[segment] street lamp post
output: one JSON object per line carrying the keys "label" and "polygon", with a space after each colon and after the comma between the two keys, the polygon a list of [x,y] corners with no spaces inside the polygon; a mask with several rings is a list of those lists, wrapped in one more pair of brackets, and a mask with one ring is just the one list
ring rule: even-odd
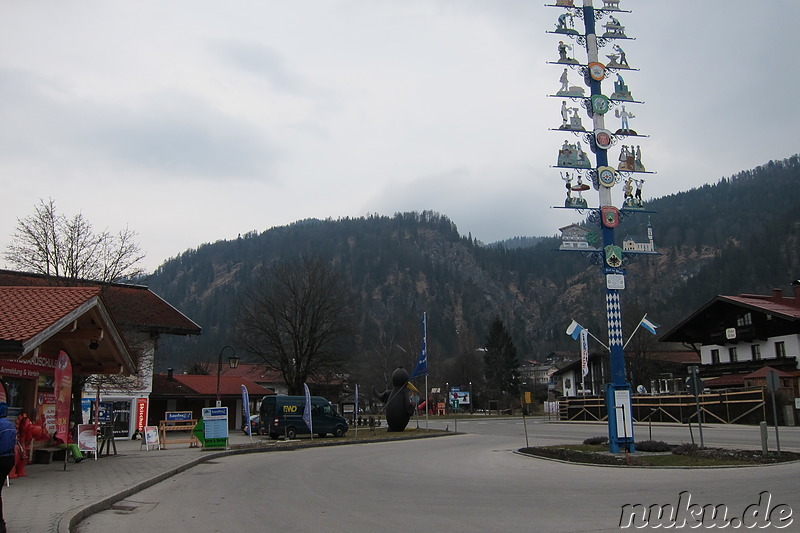
{"label": "street lamp post", "polygon": [[474,414],[474,401],[472,383],[470,380],[469,384],[470,398],[470,414]]}
{"label": "street lamp post", "polygon": [[222,365],[222,357],[226,349],[230,349],[231,353],[228,360],[230,366],[233,370],[238,366],[239,358],[235,354],[235,350],[229,345],[225,345],[220,351],[218,355],[217,375],[216,396],[216,407],[221,407],[220,381]]}

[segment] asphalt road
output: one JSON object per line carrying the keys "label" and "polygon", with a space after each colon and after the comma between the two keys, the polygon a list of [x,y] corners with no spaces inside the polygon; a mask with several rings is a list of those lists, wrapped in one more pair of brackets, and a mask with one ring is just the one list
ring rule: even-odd
{"label": "asphalt road", "polygon": [[[513,452],[524,444],[522,420],[480,421],[459,421],[459,430],[472,433],[437,438],[232,456],[196,467],[130,497],[112,509],[90,517],[79,526],[79,533],[112,532],[119,533],[163,530],[178,533],[248,531],[463,532],[510,531],[560,532],[618,531],[624,504],[669,505],[689,509],[682,504],[726,505],[728,519],[738,519],[756,503],[779,519],[778,511],[800,510],[800,463],[761,467],[709,469],[638,469],[583,466],[533,459]],[[603,433],[604,426],[533,423],[536,440],[580,438],[567,433],[587,431],[589,436]],[[797,522],[793,520],[783,531],[797,531]]]}

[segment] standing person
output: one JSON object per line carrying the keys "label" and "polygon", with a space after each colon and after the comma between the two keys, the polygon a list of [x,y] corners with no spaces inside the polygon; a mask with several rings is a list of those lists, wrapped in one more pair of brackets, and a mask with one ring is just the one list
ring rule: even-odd
{"label": "standing person", "polygon": [[15,452],[17,433],[14,423],[8,420],[7,416],[8,408],[6,402],[0,402],[0,533],[6,533],[7,530],[3,515],[2,496],[2,489],[6,478],[14,467],[15,461]]}

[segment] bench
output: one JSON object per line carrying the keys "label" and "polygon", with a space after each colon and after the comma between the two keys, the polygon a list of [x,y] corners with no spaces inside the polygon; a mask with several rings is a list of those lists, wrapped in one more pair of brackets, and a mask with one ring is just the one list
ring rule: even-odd
{"label": "bench", "polygon": [[54,459],[63,460],[67,451],[68,450],[60,448],[57,446],[45,446],[41,447],[37,447],[33,448],[32,462],[39,464],[51,464]]}

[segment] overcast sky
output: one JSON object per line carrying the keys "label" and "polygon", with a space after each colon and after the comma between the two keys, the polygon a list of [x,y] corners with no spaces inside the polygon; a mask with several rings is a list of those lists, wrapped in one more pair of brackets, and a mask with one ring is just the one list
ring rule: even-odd
{"label": "overcast sky", "polygon": [[[582,218],[572,211],[549,209],[564,202],[563,182],[554,166],[560,144],[577,138],[547,129],[560,126],[560,99],[546,97],[558,90],[562,68],[556,65],[559,36],[548,34],[562,10],[531,0],[257,0],[0,1],[0,171],[5,189],[0,197],[0,248],[5,249],[18,219],[32,214],[39,198],[53,198],[62,214],[82,213],[99,230],[136,230],[150,270],[191,247],[304,219],[433,210],[449,216],[461,231],[488,242],[519,235],[555,235],[559,227]],[[658,172],[646,181],[645,199],[683,191],[798,152],[799,106],[796,101],[800,72],[796,39],[800,2],[780,0],[621,0],[619,19],[632,41],[622,41],[630,66],[641,70],[624,74],[634,98],[645,105],[629,104],[632,128],[651,137],[639,140],[646,169]],[[589,205],[598,205],[595,191],[588,192]],[[613,92],[612,78],[603,84],[605,94]],[[613,161],[622,143],[610,151]]]}

